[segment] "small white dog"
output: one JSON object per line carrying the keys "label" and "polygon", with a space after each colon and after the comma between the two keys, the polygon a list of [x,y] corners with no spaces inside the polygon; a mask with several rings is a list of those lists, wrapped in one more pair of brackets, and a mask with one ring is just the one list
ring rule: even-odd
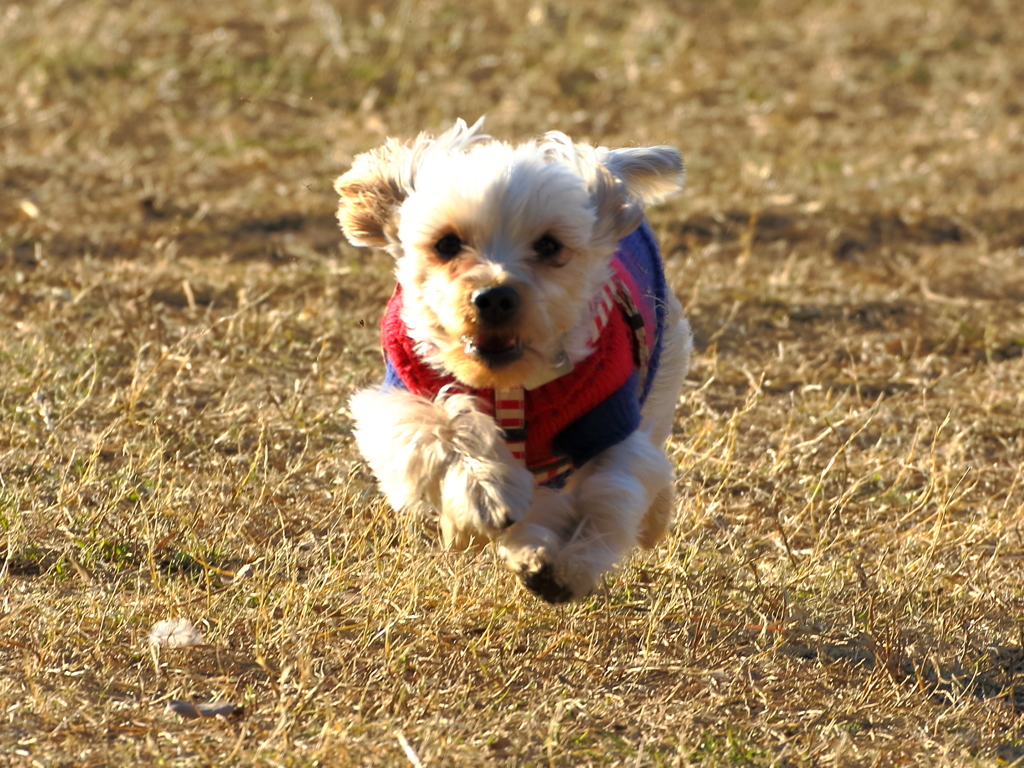
{"label": "small white dog", "polygon": [[340,226],[353,245],[380,247],[396,259],[397,286],[381,325],[388,373],[383,388],[356,392],[351,401],[357,444],[395,510],[414,509],[424,502],[438,511],[445,544],[461,549],[480,536],[496,541],[502,558],[531,591],[553,604],[583,597],[635,545],[651,548],[666,530],[673,508],[673,471],[664,449],[692,346],[689,327],[665,279],[657,249],[643,216],[643,207],[681,190],[685,175],[679,151],[669,146],[610,150],[575,143],[559,132],[516,146],[494,140],[461,120],[436,139],[424,134],[408,144],[389,139],[382,147],[357,157],[351,170],[337,180]]}

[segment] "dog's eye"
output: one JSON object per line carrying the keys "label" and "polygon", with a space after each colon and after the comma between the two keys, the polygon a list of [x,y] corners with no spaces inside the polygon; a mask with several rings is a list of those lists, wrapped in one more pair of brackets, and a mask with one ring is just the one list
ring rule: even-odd
{"label": "dog's eye", "polygon": [[558,240],[549,234],[546,234],[533,243],[533,248],[539,259],[544,260],[550,260],[557,256],[561,251],[563,246]]}
{"label": "dog's eye", "polygon": [[459,236],[453,233],[449,233],[438,240],[434,245],[434,249],[437,254],[442,260],[447,261],[455,258],[463,249],[463,243]]}

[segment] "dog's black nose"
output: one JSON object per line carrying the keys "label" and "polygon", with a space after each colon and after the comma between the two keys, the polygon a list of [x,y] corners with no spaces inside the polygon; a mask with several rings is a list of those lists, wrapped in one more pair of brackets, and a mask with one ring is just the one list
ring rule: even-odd
{"label": "dog's black nose", "polygon": [[515,289],[506,285],[488,286],[477,289],[472,295],[472,302],[477,309],[480,320],[484,325],[499,326],[509,322],[514,316],[520,305],[520,297]]}

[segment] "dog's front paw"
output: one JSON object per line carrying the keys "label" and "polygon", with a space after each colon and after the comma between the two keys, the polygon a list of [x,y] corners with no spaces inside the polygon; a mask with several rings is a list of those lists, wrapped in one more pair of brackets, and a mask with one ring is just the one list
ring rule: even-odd
{"label": "dog's front paw", "polygon": [[451,453],[440,487],[441,527],[446,546],[456,548],[475,537],[496,538],[503,530],[522,518],[531,502],[533,494],[533,475],[515,460],[493,418],[478,411],[474,399],[464,395],[452,395],[437,402],[449,418],[443,434]]}
{"label": "dog's front paw", "polygon": [[583,597],[592,590],[593,582],[583,570],[574,570],[571,564],[560,551],[562,543],[558,534],[546,527],[535,523],[521,522],[511,527],[499,540],[498,552],[508,568],[519,577],[524,586],[539,597],[552,604],[559,604]]}
{"label": "dog's front paw", "polygon": [[552,553],[545,546],[528,546],[516,549],[501,545],[499,551],[509,569],[515,573],[526,588],[547,602],[557,604],[568,602],[574,598],[573,590],[556,576]]}
{"label": "dog's front paw", "polygon": [[562,583],[555,577],[554,566],[550,563],[544,563],[540,568],[534,571],[520,574],[521,579],[525,587],[548,603],[559,604],[571,601],[574,597],[572,589]]}
{"label": "dog's front paw", "polygon": [[572,563],[563,557],[557,556],[551,559],[538,552],[529,566],[522,567],[518,574],[520,579],[525,587],[548,603],[559,604],[582,598],[593,591],[594,581],[585,570],[574,567]]}
{"label": "dog's front paw", "polygon": [[466,534],[494,539],[503,531],[522,517],[530,502],[533,489],[532,475],[513,461],[485,460],[462,456],[449,466],[442,482],[442,533],[448,547],[459,548],[459,542],[465,539]]}
{"label": "dog's front paw", "polygon": [[563,551],[551,561],[543,563],[538,569],[522,575],[522,580],[525,586],[540,597],[550,603],[563,603],[583,598],[592,593],[595,586],[595,580],[590,570],[580,563],[574,561]]}

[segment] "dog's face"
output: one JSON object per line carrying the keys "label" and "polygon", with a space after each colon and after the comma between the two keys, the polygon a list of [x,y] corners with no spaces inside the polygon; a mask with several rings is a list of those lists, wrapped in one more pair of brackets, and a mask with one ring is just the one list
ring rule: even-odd
{"label": "dog's face", "polygon": [[585,355],[590,302],[609,277],[609,264],[619,241],[641,222],[643,204],[671,193],[682,185],[682,167],[678,152],[666,147],[609,152],[573,143],[561,134],[549,134],[536,141],[516,146],[495,141],[460,122],[435,140],[422,135],[410,145],[393,142],[357,158],[353,168],[335,184],[341,196],[339,222],[352,243],[384,248],[397,259],[396,274],[403,293],[403,318],[421,356],[472,387],[519,387],[563,353]]}

